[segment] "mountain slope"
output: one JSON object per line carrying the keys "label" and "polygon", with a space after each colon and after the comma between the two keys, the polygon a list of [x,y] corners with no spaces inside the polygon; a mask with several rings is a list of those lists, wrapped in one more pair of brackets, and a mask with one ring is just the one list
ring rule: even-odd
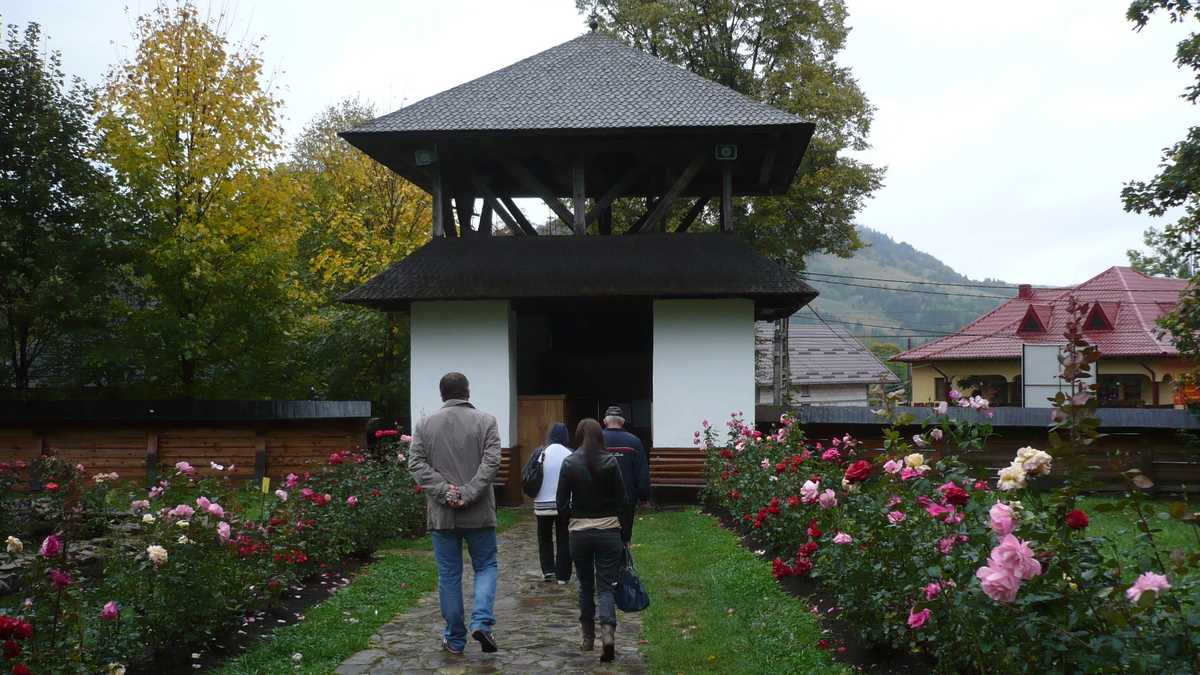
{"label": "mountain slope", "polygon": [[[868,228],[860,228],[859,233],[866,246],[847,259],[825,254],[810,256],[807,260],[808,282],[821,292],[811,307],[833,325],[846,325],[855,336],[879,336],[877,341],[890,342],[906,348],[907,339],[901,335],[913,334],[912,343],[916,345],[933,338],[929,334],[952,332],[1000,304],[1002,299],[937,294],[942,293],[1011,297],[1016,292],[996,289],[881,282],[864,278],[968,284],[1003,284],[996,280],[973,280],[957,272],[933,256]],[[813,312],[806,309],[798,313],[794,320],[809,322],[817,320]],[[851,277],[822,277],[821,273]]]}

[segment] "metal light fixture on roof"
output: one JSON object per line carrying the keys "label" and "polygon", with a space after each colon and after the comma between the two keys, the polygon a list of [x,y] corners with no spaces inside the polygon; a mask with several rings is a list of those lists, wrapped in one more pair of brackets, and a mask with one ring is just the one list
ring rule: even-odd
{"label": "metal light fixture on roof", "polygon": [[428,166],[434,164],[437,160],[437,152],[435,147],[430,149],[419,149],[414,152],[414,161],[417,166]]}
{"label": "metal light fixture on roof", "polygon": [[719,144],[715,146],[714,156],[716,160],[725,161],[729,161],[736,160],[738,155],[738,147],[734,144]]}

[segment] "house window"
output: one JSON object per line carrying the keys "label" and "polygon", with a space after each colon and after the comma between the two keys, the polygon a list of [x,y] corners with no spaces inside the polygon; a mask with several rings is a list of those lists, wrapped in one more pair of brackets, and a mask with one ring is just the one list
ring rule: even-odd
{"label": "house window", "polygon": [[807,398],[811,397],[811,389],[810,385],[800,385],[798,389],[799,389],[799,396],[802,398]]}
{"label": "house window", "polygon": [[1018,332],[1025,333],[1044,333],[1046,329],[1039,315],[1033,307],[1029,307],[1018,328]]}
{"label": "house window", "polygon": [[1097,379],[1099,401],[1101,406],[1108,407],[1133,407],[1143,405],[1143,382],[1147,379],[1143,376],[1137,375],[1115,375],[1099,375]]}
{"label": "house window", "polygon": [[947,401],[949,397],[949,389],[947,379],[940,377],[934,378],[934,399],[937,401]]}
{"label": "house window", "polygon": [[1111,330],[1113,327],[1108,317],[1099,304],[1094,304],[1086,319],[1084,325],[1084,330],[1088,331]]}

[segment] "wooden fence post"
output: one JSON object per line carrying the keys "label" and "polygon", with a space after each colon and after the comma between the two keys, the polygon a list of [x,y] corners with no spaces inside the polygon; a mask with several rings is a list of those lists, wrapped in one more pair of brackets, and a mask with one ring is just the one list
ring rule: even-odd
{"label": "wooden fence post", "polygon": [[159,432],[155,429],[150,429],[147,434],[147,445],[145,462],[146,474],[146,481],[148,486],[153,484],[157,479],[159,459],[158,455],[159,445]]}
{"label": "wooden fence post", "polygon": [[267,474],[267,465],[268,457],[266,432],[259,429],[256,434],[255,467],[255,481],[260,484],[262,480]]}

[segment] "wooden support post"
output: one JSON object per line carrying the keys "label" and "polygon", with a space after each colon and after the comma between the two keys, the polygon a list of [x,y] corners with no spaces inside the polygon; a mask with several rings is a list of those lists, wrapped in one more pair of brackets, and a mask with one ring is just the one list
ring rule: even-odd
{"label": "wooden support post", "polygon": [[445,231],[445,236],[449,238],[453,238],[457,236],[457,232],[455,226],[453,205],[450,195],[443,190],[442,201],[442,207],[444,215],[443,220]]}
{"label": "wooden support post", "polygon": [[486,200],[482,200],[482,202],[478,224],[477,234],[481,236],[488,237],[492,236],[492,224],[493,208],[490,202]]}
{"label": "wooden support post", "polygon": [[519,225],[523,231],[530,235],[538,235],[536,230],[513,201],[511,197],[500,197],[500,200],[514,219]]}
{"label": "wooden support post", "polygon": [[474,201],[474,196],[467,194],[460,194],[455,197],[455,203],[458,226],[458,231],[461,237],[466,238],[472,233],[471,228],[471,222],[473,213]]}
{"label": "wooden support post", "polygon": [[705,161],[705,154],[698,154],[688,164],[671,185],[663,196],[655,205],[648,217],[645,226],[652,228],[663,220],[672,203],[679,197],[702,167]]}
{"label": "wooden support post", "polygon": [[599,211],[598,218],[598,223],[599,233],[602,235],[612,235],[612,210],[611,203]]}
{"label": "wooden support post", "polygon": [[634,167],[629,170],[598,199],[594,201],[593,208],[587,213],[586,222],[588,226],[595,222],[607,211],[610,224],[607,233],[611,233],[611,205],[614,199],[625,193],[642,171],[642,167]]}
{"label": "wooden support post", "polygon": [[573,209],[573,221],[572,225],[575,235],[585,235],[587,226],[586,215],[586,189],[584,164],[582,159],[576,159],[572,165]]}
{"label": "wooden support post", "polygon": [[444,209],[444,204],[442,182],[440,171],[435,168],[431,173],[432,203],[432,237],[441,237],[445,236],[445,230],[444,223],[447,215]]}
{"label": "wooden support post", "polygon": [[678,233],[687,231],[705,207],[710,200],[710,196],[704,196],[697,199],[690,209],[684,216],[674,232]]}
{"label": "wooden support post", "polygon": [[[477,191],[482,197],[486,209],[488,209],[487,216],[488,229],[486,235],[491,235],[491,213],[498,215],[505,224],[514,234],[523,235],[529,234],[536,235],[536,230],[529,226],[528,232],[515,215],[510,213],[511,209],[507,209],[499,201],[490,186],[478,175],[472,175],[472,181]],[[481,210],[481,228],[484,216]],[[522,214],[521,219],[525,219]]]}
{"label": "wooden support post", "polygon": [[728,163],[722,164],[721,215],[721,232],[733,232],[732,217],[732,166]]}
{"label": "wooden support post", "polygon": [[255,448],[255,481],[261,483],[262,479],[267,475],[268,454],[266,432],[259,429],[256,433]]}
{"label": "wooden support post", "polygon": [[502,158],[502,162],[509,171],[532,192],[544,201],[547,205],[562,221],[568,227],[573,227],[574,215],[558,199],[556,195],[531,171],[520,163]]}
{"label": "wooden support post", "polygon": [[146,482],[147,486],[151,485],[157,480],[157,476],[159,461],[158,450],[159,452],[159,434],[157,430],[150,430],[147,434],[147,446],[145,462]]}

